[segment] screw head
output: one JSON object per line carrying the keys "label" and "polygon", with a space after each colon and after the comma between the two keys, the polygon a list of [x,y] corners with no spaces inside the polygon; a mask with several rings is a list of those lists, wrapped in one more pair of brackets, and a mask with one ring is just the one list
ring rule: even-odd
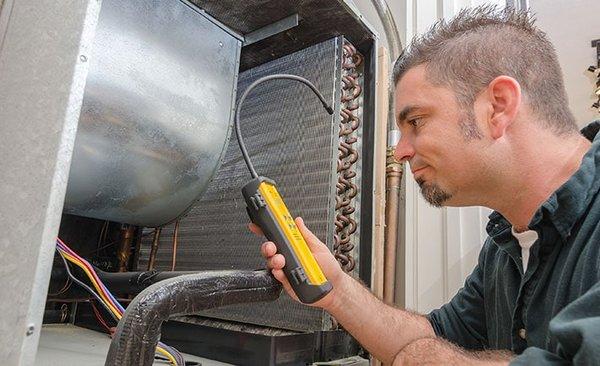
{"label": "screw head", "polygon": [[28,336],[29,336],[33,334],[35,329],[35,326],[32,324],[31,324],[27,327],[26,334]]}
{"label": "screw head", "polygon": [[79,57],[82,62],[86,62],[87,61],[87,57],[84,55],[80,55],[80,57]]}
{"label": "screw head", "polygon": [[219,46],[222,47],[223,47],[223,42],[221,41],[219,41]]}

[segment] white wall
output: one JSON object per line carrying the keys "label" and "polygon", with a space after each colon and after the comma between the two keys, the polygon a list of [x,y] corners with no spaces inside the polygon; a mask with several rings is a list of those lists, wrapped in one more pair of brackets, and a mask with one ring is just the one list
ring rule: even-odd
{"label": "white wall", "polygon": [[593,93],[595,82],[591,73],[585,71],[589,66],[596,63],[596,49],[591,47],[591,40],[600,38],[600,0],[529,0],[530,9],[536,14],[538,26],[546,32],[556,49],[563,72],[571,109],[581,127],[595,119],[600,119],[600,113],[590,107],[595,100]]}

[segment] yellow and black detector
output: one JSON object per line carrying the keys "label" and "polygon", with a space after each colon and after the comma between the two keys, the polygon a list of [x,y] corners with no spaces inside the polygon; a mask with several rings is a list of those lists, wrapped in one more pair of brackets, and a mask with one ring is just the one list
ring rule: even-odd
{"label": "yellow and black detector", "polygon": [[278,253],[282,254],[285,258],[284,272],[300,301],[304,303],[312,303],[320,299],[332,290],[332,286],[323,273],[294,221],[277,189],[275,182],[268,178],[258,176],[250,160],[241,136],[239,114],[243,102],[252,89],[264,82],[276,79],[285,79],[298,81],[308,86],[317,96],[329,114],[333,115],[333,109],[325,102],[324,98],[314,85],[304,78],[295,75],[281,74],[276,74],[263,77],[252,83],[244,92],[240,98],[235,113],[235,128],[237,139],[245,161],[253,179],[242,188],[242,193],[246,202],[247,210],[250,220],[261,228],[267,239],[275,243]]}

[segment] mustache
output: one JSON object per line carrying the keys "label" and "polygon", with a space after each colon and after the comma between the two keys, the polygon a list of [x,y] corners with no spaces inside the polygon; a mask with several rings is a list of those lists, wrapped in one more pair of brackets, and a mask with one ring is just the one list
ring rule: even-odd
{"label": "mustache", "polygon": [[418,158],[414,158],[408,162],[411,171],[414,171],[428,166],[428,164]]}

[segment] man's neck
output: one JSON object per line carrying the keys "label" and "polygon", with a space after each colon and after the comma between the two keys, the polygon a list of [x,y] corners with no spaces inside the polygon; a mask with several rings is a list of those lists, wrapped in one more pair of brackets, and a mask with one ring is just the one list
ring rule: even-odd
{"label": "man's neck", "polygon": [[514,169],[501,186],[503,192],[499,197],[503,197],[502,201],[492,203],[491,208],[501,213],[513,226],[517,232],[525,231],[539,207],[578,170],[581,164],[583,157],[590,148],[590,142],[582,136],[575,135],[567,137],[560,137],[552,135],[544,136],[543,143],[539,143],[540,136],[529,141],[534,141],[538,143],[524,144],[519,148],[517,159],[511,162]]}

